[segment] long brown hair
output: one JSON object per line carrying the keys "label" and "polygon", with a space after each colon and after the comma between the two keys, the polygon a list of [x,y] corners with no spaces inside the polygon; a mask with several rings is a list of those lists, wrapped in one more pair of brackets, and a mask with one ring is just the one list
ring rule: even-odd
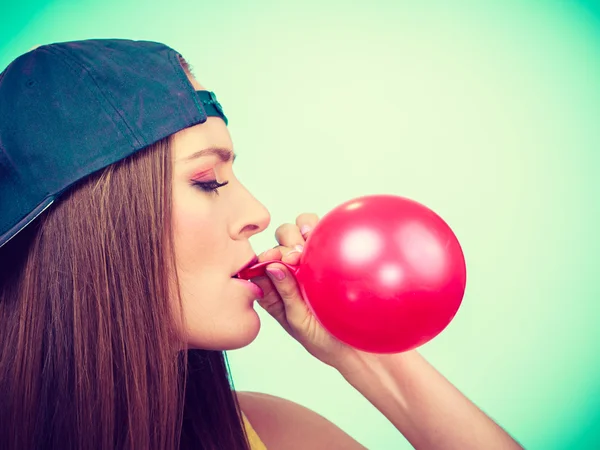
{"label": "long brown hair", "polygon": [[181,351],[185,346],[176,330],[176,318],[182,307],[173,308],[172,278],[174,263],[171,226],[171,139],[167,138],[89,177],[70,189],[44,214],[0,249],[0,449],[25,449],[247,449],[248,445],[237,400],[233,392],[223,352],[198,350]]}

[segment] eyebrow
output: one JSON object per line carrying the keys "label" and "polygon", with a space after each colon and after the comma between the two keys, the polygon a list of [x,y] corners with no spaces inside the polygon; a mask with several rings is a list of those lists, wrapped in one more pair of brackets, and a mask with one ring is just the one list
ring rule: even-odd
{"label": "eyebrow", "polygon": [[226,163],[231,161],[235,162],[237,155],[231,150],[226,148],[216,147],[210,147],[198,151],[187,157],[183,158],[183,161],[188,161],[196,159],[201,157],[208,156],[217,156],[220,160],[222,162]]}

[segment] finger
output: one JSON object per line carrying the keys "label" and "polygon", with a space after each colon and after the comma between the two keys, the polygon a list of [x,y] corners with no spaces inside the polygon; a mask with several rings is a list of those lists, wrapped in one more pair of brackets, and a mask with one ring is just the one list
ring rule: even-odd
{"label": "finger", "polygon": [[257,302],[261,308],[262,308],[278,322],[286,331],[290,332],[290,327],[287,320],[285,306],[275,287],[268,277],[263,277],[258,281],[254,281],[264,290],[265,295],[262,299],[258,299]]}
{"label": "finger", "polygon": [[272,307],[278,303],[282,303],[278,292],[275,286],[269,277],[265,274],[251,279],[252,282],[259,286],[262,290],[264,295],[261,299],[257,299],[257,302],[266,310],[273,315]]}
{"label": "finger", "polygon": [[261,262],[271,260],[281,260],[284,253],[282,250],[281,246],[280,246],[275,247],[275,248],[267,250],[259,255],[258,258],[259,262]]}
{"label": "finger", "polygon": [[294,276],[290,272],[284,265],[278,263],[268,264],[266,273],[277,290],[285,307],[285,311],[288,322],[293,323],[300,326],[303,321],[309,319],[309,310],[301,294],[297,283]]}
{"label": "finger", "polygon": [[291,265],[293,266],[297,266],[300,262],[302,255],[303,249],[301,248],[296,248],[284,254],[283,259],[282,257],[281,261]]}
{"label": "finger", "polygon": [[[263,291],[264,296],[263,297],[261,306],[268,308],[268,306],[278,300],[279,300],[278,292],[266,273],[251,278],[251,281],[259,286]],[[282,256],[281,250],[278,248],[267,250],[259,255],[258,258],[259,262],[281,260]]]}
{"label": "finger", "polygon": [[304,245],[305,240],[300,232],[299,228],[294,224],[287,223],[278,227],[275,233],[275,236],[280,245],[290,248],[293,248],[298,245]]}
{"label": "finger", "polygon": [[287,320],[286,316],[285,307],[282,301],[280,300],[271,304],[267,304],[262,301],[258,302],[260,306],[284,328],[284,330],[291,334],[292,333],[291,328]]}
{"label": "finger", "polygon": [[303,247],[302,245],[299,245],[294,248],[285,247],[280,245],[272,249],[267,250],[258,256],[258,260],[259,262],[280,260],[286,263],[294,266],[299,264]]}
{"label": "finger", "polygon": [[[288,264],[295,265],[299,264],[301,257],[301,255],[304,249],[303,245],[297,245],[293,248],[283,246],[279,246],[275,248],[280,252],[277,254],[273,253],[269,253],[264,256],[259,257],[259,262],[271,260],[280,260]],[[273,258],[269,258],[272,254]]]}
{"label": "finger", "polygon": [[296,225],[302,235],[304,240],[306,240],[319,221],[319,216],[314,213],[303,213],[298,216],[296,220]]}
{"label": "finger", "polygon": [[285,316],[284,311],[284,306],[276,288],[269,278],[265,276],[252,282],[258,285],[263,289],[264,295],[261,299],[257,299],[257,303],[271,315],[279,321]]}
{"label": "finger", "polygon": [[303,248],[302,246],[298,246],[295,248],[290,248],[282,246],[279,246],[274,249],[270,249],[264,252],[258,256],[259,262],[280,260],[286,263],[294,266],[298,265],[300,261]]}

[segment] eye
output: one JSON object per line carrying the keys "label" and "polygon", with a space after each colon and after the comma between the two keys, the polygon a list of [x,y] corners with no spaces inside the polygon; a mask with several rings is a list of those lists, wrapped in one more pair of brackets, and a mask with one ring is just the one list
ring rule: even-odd
{"label": "eye", "polygon": [[193,181],[190,183],[205,192],[212,193],[216,193],[218,196],[218,189],[230,183],[227,181],[220,183],[215,180],[203,182],[197,181]]}

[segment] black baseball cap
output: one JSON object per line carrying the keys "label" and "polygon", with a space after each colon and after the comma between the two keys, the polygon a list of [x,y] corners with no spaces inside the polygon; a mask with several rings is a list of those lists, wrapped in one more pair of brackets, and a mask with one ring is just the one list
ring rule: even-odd
{"label": "black baseball cap", "polygon": [[14,60],[0,75],[0,247],[34,220],[74,183],[182,129],[205,122],[209,116],[221,117],[227,125],[227,119],[214,93],[209,91],[196,91],[188,79],[177,51],[161,43],[120,39],[91,39],[40,46]]}

